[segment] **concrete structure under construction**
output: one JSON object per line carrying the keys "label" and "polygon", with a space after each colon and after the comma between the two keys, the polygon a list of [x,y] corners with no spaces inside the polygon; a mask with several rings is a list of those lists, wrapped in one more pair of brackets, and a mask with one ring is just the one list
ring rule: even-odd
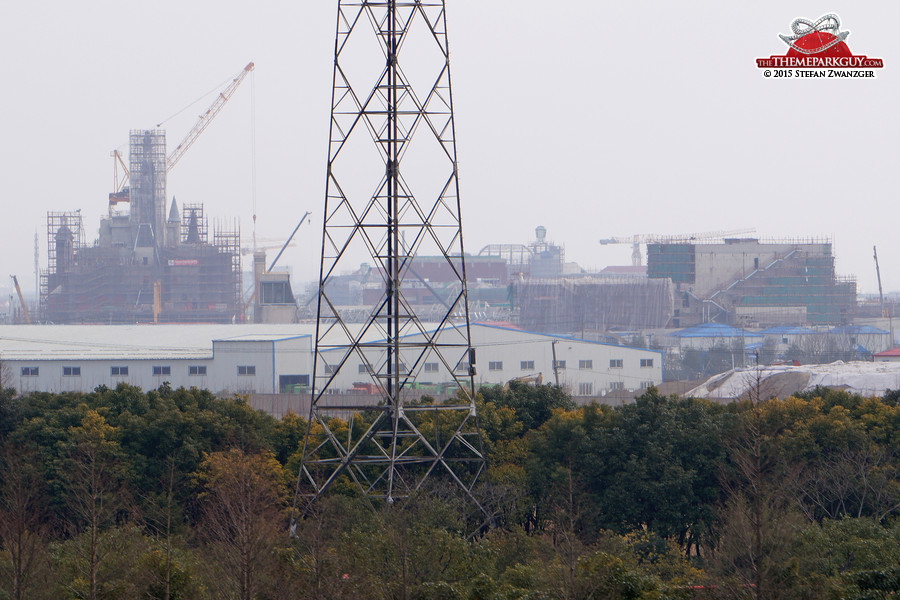
{"label": "concrete structure under construction", "polygon": [[48,268],[41,276],[41,317],[44,322],[60,323],[214,322],[229,323],[241,317],[240,235],[236,222],[232,228],[217,227],[211,233],[201,204],[186,204],[180,212],[173,197],[167,214],[165,132],[158,130],[130,132],[130,186],[109,195],[108,216],[101,221],[97,242],[85,244],[84,227],[80,211],[49,213],[47,221]]}
{"label": "concrete structure under construction", "polygon": [[735,326],[820,325],[841,325],[851,322],[856,301],[856,284],[854,279],[838,277],[835,273],[835,261],[830,241],[815,241],[763,243],[755,239],[727,239],[719,244],[665,243],[648,244],[648,278],[670,280],[675,286],[674,312],[671,327],[683,327],[710,322],[727,323]]}

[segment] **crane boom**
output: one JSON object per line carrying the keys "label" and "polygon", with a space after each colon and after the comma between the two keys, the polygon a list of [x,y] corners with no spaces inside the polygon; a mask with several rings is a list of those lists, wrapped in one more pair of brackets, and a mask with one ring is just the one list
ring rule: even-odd
{"label": "crane boom", "polygon": [[223,91],[219,93],[214,101],[206,111],[200,116],[198,121],[192,129],[167,157],[166,162],[166,172],[171,170],[229,100],[246,77],[254,68],[254,63],[250,62],[244,68],[228,85]]}
{"label": "crane boom", "polygon": [[887,316],[885,307],[880,270],[877,253],[877,247],[873,245],[873,250],[879,293],[881,313],[883,318]]}
{"label": "crane boom", "polygon": [[728,231],[724,230],[672,235],[667,236],[654,234],[636,234],[628,236],[618,236],[599,240],[600,245],[621,244],[632,244],[633,249],[632,256],[633,266],[641,266],[642,260],[640,245],[650,243],[672,243],[707,240],[721,238],[732,235],[755,233],[755,228],[740,229]]}
{"label": "crane boom", "polygon": [[26,323],[30,325],[31,323],[29,312],[16,276],[15,275],[11,275],[20,303],[22,307],[24,316]]}

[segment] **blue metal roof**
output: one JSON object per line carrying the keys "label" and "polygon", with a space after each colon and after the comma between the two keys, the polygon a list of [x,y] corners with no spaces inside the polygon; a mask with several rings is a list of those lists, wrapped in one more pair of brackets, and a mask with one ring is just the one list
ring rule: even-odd
{"label": "blue metal roof", "polygon": [[836,327],[829,332],[832,333],[858,335],[889,335],[890,332],[867,325],[850,325],[848,326]]}
{"label": "blue metal roof", "polygon": [[758,332],[760,335],[805,335],[816,334],[817,332],[811,329],[805,327],[791,326],[774,326]]}
{"label": "blue metal roof", "polygon": [[663,351],[640,347],[614,344],[583,339],[570,335],[566,335],[550,334],[542,332],[531,331],[510,327],[485,323],[474,322],[470,324],[473,327],[477,326],[489,329],[495,329],[533,335],[537,335],[553,339],[567,340],[596,345],[623,348],[627,348],[657,353],[663,355]]}
{"label": "blue metal roof", "polygon": [[674,337],[683,338],[756,338],[762,337],[758,334],[726,325],[715,323],[707,323],[681,330],[672,334]]}

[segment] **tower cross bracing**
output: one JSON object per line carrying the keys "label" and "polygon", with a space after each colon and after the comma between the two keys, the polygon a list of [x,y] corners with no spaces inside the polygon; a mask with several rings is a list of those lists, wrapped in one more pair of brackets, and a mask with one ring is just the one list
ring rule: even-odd
{"label": "tower cross bracing", "polygon": [[[471,348],[445,8],[444,1],[401,1],[375,2],[338,0],[333,89],[310,417],[298,483],[295,516],[339,481],[356,486],[367,497],[391,502],[420,490],[427,480],[439,478],[458,488],[484,513],[473,492],[485,464],[474,399],[475,355]],[[361,260],[371,264],[359,297],[364,318],[355,318],[361,307],[339,303],[336,278],[359,267]],[[416,256],[441,256],[453,273],[453,284],[436,289],[416,271]],[[423,401],[418,384],[452,380],[456,392],[446,401]],[[338,383],[348,371],[365,380],[359,388],[371,392],[349,401]],[[425,324],[416,313],[424,303],[437,308],[437,323]],[[411,303],[409,290],[417,290],[417,304]]]}

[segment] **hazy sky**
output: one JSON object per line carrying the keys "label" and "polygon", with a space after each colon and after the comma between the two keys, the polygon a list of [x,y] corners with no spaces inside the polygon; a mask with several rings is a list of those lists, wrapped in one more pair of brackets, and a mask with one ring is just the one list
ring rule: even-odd
{"label": "hazy sky", "polygon": [[[885,290],[900,290],[900,245],[896,220],[898,109],[900,98],[900,3],[775,1],[761,3],[630,1],[447,0],[466,250],[473,253],[489,243],[522,243],[533,239],[535,225],[545,225],[551,239],[566,246],[567,259],[588,267],[630,263],[630,246],[599,246],[598,238],[637,233],[671,234],[752,227],[764,238],[833,236],[839,274],[857,276],[861,292],[877,292],[871,246],[878,245]],[[317,277],[320,243],[337,0],[236,2],[232,0],[56,1],[1,3],[2,94],[0,100],[0,169],[5,216],[0,221],[0,275],[17,274],[25,289],[34,289],[33,248],[35,231],[41,236],[41,268],[46,268],[45,212],[81,208],[92,241],[113,187],[111,149],[127,150],[128,130],[153,127],[255,61],[257,237],[285,239],[306,209],[314,214],[282,261],[300,281]],[[251,84],[247,82],[169,176],[168,194],[183,202],[204,202],[210,217],[239,218],[245,239],[251,236]],[[764,79],[754,59],[786,51],[779,37],[797,16],[815,19],[828,12],[839,13],[852,52],[885,59],[877,79]],[[165,124],[171,150],[212,99],[208,97]]]}

